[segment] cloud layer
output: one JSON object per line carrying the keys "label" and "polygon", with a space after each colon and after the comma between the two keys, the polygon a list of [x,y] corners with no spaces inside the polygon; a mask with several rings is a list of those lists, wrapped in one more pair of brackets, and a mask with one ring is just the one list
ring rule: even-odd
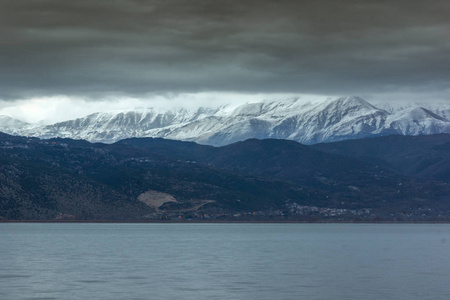
{"label": "cloud layer", "polygon": [[77,97],[102,98],[113,96],[140,97],[149,94],[211,92],[274,93],[350,94],[367,95],[382,94],[423,95],[432,94],[437,98],[445,99],[450,90],[450,2],[434,0],[361,1],[347,0],[295,1],[243,0],[163,0],[96,0],[63,1],[59,0],[0,0],[0,99],[9,100],[41,96],[65,95]]}

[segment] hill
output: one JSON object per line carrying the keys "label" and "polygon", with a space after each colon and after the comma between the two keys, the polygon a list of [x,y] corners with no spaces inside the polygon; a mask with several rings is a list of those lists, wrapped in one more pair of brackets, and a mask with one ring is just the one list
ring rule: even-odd
{"label": "hill", "polygon": [[276,140],[249,140],[218,148],[193,143],[150,138],[125,140],[112,144],[93,144],[85,141],[66,139],[41,140],[34,138],[16,137],[3,134],[0,138],[0,216],[5,219],[43,219],[68,218],[84,220],[124,220],[195,219],[209,218],[232,220],[239,219],[268,220],[362,220],[401,220],[405,218],[412,220],[426,220],[446,218],[450,211],[450,188],[445,182],[414,177],[403,174],[387,163],[381,164],[336,154],[327,153],[292,141]]}

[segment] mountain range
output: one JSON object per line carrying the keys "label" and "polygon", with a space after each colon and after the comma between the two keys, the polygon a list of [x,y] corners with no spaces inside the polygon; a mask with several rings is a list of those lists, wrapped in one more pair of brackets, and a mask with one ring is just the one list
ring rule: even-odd
{"label": "mountain range", "polygon": [[294,141],[271,139],[262,140],[252,139],[220,147],[156,138],[132,138],[109,144],[57,138],[49,140],[0,134],[0,220],[158,220],[165,219],[178,220],[201,219],[232,220],[262,220],[321,221],[325,220],[362,221],[391,220],[422,221],[442,221],[450,219],[450,158],[448,154],[450,135],[446,134],[414,137],[392,136],[313,145],[303,145]]}
{"label": "mountain range", "polygon": [[159,110],[151,108],[114,112],[95,113],[85,117],[49,125],[41,123],[30,124],[4,116],[0,116],[0,131],[14,135],[44,138],[52,138],[56,137],[86,140],[92,142],[113,143],[120,140],[133,137],[153,137],[194,142],[207,145],[222,146],[252,138],[261,139],[284,139],[296,141],[305,144],[311,144],[389,135],[426,135],[442,133],[450,133],[450,105],[415,104],[399,105],[380,104],[376,106],[359,97],[352,97],[329,98],[321,100],[307,100],[300,98],[290,98],[249,103],[235,107],[228,105],[215,108],[206,108],[202,107],[192,111],[185,109]]}

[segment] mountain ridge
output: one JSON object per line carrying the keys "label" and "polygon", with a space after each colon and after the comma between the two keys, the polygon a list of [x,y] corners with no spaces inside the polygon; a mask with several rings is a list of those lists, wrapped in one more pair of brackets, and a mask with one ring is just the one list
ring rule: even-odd
{"label": "mountain ridge", "polygon": [[31,124],[12,119],[0,118],[0,130],[10,134],[43,138],[52,138],[56,137],[82,139],[94,142],[112,143],[124,139],[134,137],[154,137],[195,142],[206,145],[221,146],[252,138],[263,139],[269,138],[293,140],[305,144],[312,144],[395,134],[408,135],[425,135],[443,133],[450,133],[450,106],[447,107],[415,104],[406,106],[376,106],[357,96],[350,96],[313,101],[307,100],[297,97],[243,104],[234,108],[229,106],[213,108],[200,108],[191,111],[186,109],[156,110],[151,108],[118,112],[94,113],[82,118],[60,122],[51,125]]}

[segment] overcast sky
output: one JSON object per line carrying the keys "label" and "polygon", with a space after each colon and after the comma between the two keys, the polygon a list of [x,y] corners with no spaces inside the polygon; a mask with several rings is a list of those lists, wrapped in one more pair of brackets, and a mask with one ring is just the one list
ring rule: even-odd
{"label": "overcast sky", "polygon": [[60,107],[76,105],[93,108],[118,105],[181,103],[191,105],[220,102],[229,97],[231,101],[282,94],[358,95],[370,100],[450,101],[450,0],[420,0],[360,1],[346,0],[278,1],[258,0],[149,0],[0,0],[0,113],[39,104],[44,119],[46,103],[58,112],[54,103],[66,103]]}

